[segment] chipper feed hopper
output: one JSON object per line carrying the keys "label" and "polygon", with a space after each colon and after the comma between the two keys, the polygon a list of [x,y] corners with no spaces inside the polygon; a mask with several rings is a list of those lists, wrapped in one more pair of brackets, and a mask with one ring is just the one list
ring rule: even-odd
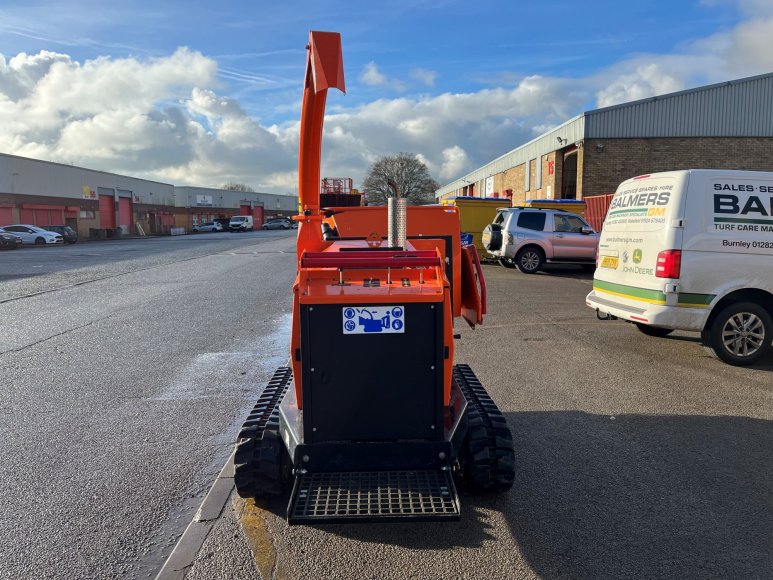
{"label": "chipper feed hopper", "polygon": [[456,481],[476,490],[499,492],[511,488],[514,476],[512,437],[505,420],[468,365],[454,365],[454,319],[461,316],[471,325],[481,324],[485,308],[485,285],[474,246],[461,246],[458,209],[439,206],[406,207],[395,182],[388,207],[319,208],[321,140],[327,89],[345,90],[340,34],[327,32],[310,33],[300,131],[297,275],[292,290],[292,330],[289,366],[276,370],[241,430],[235,453],[235,484],[241,497],[280,495],[291,489],[287,515],[290,524],[361,520],[454,520],[461,516]]}

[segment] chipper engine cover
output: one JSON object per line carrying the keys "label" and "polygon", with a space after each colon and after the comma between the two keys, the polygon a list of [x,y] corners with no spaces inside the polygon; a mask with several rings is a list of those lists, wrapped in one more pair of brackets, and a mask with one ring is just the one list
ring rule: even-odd
{"label": "chipper engine cover", "polygon": [[501,492],[511,488],[514,476],[512,437],[505,420],[468,365],[454,365],[454,319],[461,316],[471,325],[481,324],[486,305],[485,284],[474,246],[461,246],[457,208],[430,206],[406,208],[397,183],[390,183],[395,195],[386,207],[319,208],[321,138],[327,89],[345,89],[339,33],[311,32],[309,41],[301,123],[297,255],[298,273],[292,289],[293,311],[290,364],[276,371],[241,430],[235,454],[235,484],[241,497],[280,495],[291,489],[287,515],[290,524],[358,520],[455,520],[461,515],[456,483],[461,482],[475,490]]}

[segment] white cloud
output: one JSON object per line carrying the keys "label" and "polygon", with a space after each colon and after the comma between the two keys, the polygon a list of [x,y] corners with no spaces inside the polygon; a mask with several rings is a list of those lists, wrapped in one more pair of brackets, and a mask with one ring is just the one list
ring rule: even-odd
{"label": "white cloud", "polygon": [[429,87],[433,87],[437,78],[438,74],[436,71],[420,68],[416,68],[411,71],[411,77],[416,80]]}
{"label": "white cloud", "polygon": [[383,86],[399,92],[406,90],[406,85],[400,80],[388,77],[380,71],[380,70],[374,61],[370,61],[365,66],[359,77],[360,82],[368,86]]}
{"label": "white cloud", "polygon": [[684,88],[681,81],[666,73],[656,64],[648,64],[637,67],[633,73],[617,77],[614,81],[597,93],[597,104],[600,108],[634,100],[641,99],[655,95],[678,91]]}
{"label": "white cloud", "polygon": [[[299,122],[265,126],[237,98],[221,95],[216,61],[182,47],[167,57],[148,60],[100,58],[79,63],[66,54],[43,51],[35,55],[0,56],[0,151],[176,183],[209,186],[231,180],[251,184],[255,189],[285,193],[295,191]],[[755,0],[741,0],[741,7],[751,15],[734,28],[686,44],[673,54],[642,54],[628,57],[583,79],[532,76],[498,87],[478,91],[381,99],[352,108],[338,96],[329,96],[323,151],[323,175],[351,176],[359,184],[368,166],[380,156],[405,151],[416,154],[443,184],[501,155],[582,111],[595,99],[598,107],[773,70],[773,14],[755,8]],[[361,83],[374,87],[406,88],[370,61],[359,76]],[[410,77],[430,88],[437,77],[434,71],[414,68]],[[299,95],[283,92],[276,100],[297,113]]]}
{"label": "white cloud", "polygon": [[[773,17],[750,20],[741,24],[729,34],[724,45],[724,49],[721,54],[726,60],[728,68],[733,71],[742,71],[746,74],[755,74],[773,70]],[[771,14],[773,12],[773,1],[769,5]]]}
{"label": "white cloud", "polygon": [[371,61],[366,64],[359,78],[362,83],[369,86],[381,86],[387,84],[387,78],[378,68],[375,62]]}
{"label": "white cloud", "polygon": [[457,145],[452,146],[441,151],[443,162],[439,172],[439,177],[448,180],[452,179],[470,168],[470,161],[466,151]]}
{"label": "white cloud", "polygon": [[287,132],[263,127],[246,114],[238,102],[214,93],[217,64],[199,53],[182,48],[166,58],[148,60],[100,58],[82,63],[75,62],[67,55],[45,52],[34,55],[20,54],[8,60],[0,56],[0,150],[9,153],[72,163],[83,166],[184,184],[214,185],[229,180],[271,184],[280,182],[271,175],[294,170],[293,146],[297,147],[297,138],[287,140]]}

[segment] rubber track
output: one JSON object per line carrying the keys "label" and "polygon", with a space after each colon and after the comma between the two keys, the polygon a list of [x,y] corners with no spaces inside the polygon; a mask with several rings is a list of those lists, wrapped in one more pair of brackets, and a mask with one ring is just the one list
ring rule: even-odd
{"label": "rubber track", "polygon": [[468,431],[467,448],[469,452],[471,465],[465,470],[470,484],[475,488],[482,491],[506,491],[513,486],[515,472],[515,461],[512,435],[504,417],[472,370],[468,365],[460,364],[453,367],[453,377],[468,402]]}
{"label": "rubber track", "polygon": [[279,406],[292,380],[292,370],[288,367],[279,367],[264,389],[242,427],[238,436],[234,460],[235,470],[234,479],[238,494],[244,498],[278,494],[282,492],[281,470],[281,462],[283,446],[279,433]]}

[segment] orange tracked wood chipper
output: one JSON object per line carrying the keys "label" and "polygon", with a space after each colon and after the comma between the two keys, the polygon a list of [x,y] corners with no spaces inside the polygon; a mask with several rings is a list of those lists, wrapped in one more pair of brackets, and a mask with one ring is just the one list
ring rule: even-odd
{"label": "orange tracked wood chipper", "polygon": [[513,439],[504,419],[468,365],[454,365],[454,318],[461,316],[472,326],[482,323],[486,303],[485,284],[474,246],[461,246],[458,209],[439,206],[406,207],[395,183],[389,183],[395,192],[387,207],[320,208],[320,156],[326,95],[329,87],[345,91],[340,34],[328,32],[310,32],[300,132],[297,277],[294,283],[290,366],[276,370],[240,432],[235,454],[235,484],[242,498],[281,494],[291,487],[287,516],[290,524],[358,520],[414,520],[459,519],[460,511],[455,479],[477,490],[504,491],[512,486],[514,475]]}

